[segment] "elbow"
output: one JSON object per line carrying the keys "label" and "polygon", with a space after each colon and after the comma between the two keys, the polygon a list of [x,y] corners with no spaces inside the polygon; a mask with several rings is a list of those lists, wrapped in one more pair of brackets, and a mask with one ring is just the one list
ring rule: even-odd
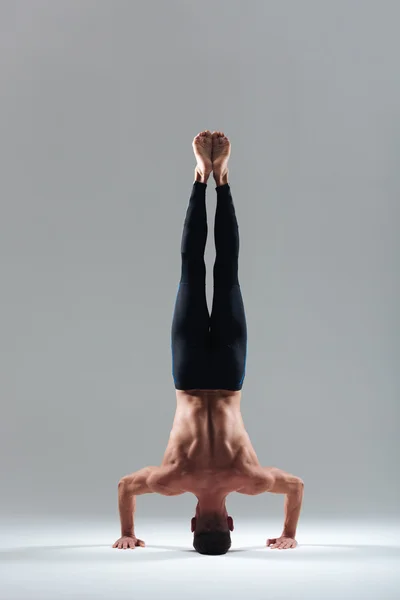
{"label": "elbow", "polygon": [[127,476],[122,478],[121,478],[119,482],[118,483],[118,492],[119,496],[124,497],[128,497],[134,494],[135,492],[134,482],[133,482],[131,477]]}
{"label": "elbow", "polygon": [[301,479],[297,478],[294,480],[289,484],[288,485],[285,493],[289,496],[296,498],[303,497],[304,483]]}
{"label": "elbow", "polygon": [[125,478],[124,477],[120,479],[118,483],[118,490],[122,490],[126,488],[126,483],[127,483]]}

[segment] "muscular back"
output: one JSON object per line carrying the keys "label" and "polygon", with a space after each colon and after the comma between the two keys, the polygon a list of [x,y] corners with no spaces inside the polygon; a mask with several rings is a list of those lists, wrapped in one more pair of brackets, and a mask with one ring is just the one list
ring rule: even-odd
{"label": "muscular back", "polygon": [[155,492],[167,496],[173,496],[189,492],[195,494],[212,489],[229,493],[235,491],[249,495],[254,495],[268,491],[274,493],[286,493],[299,486],[301,482],[299,478],[273,467],[261,467],[244,425],[240,410],[241,392],[230,392],[222,390],[201,390],[181,391],[177,390],[177,408],[167,447],[160,466],[147,467],[121,479],[120,486],[128,493],[136,495]]}
{"label": "muscular back", "polygon": [[187,491],[193,491],[203,485],[207,486],[220,484],[233,486],[235,490],[242,481],[244,474],[260,465],[245,428],[240,410],[241,392],[218,390],[207,391],[203,390],[181,391],[177,390],[177,408],[168,443],[161,466],[169,470],[174,469]]}

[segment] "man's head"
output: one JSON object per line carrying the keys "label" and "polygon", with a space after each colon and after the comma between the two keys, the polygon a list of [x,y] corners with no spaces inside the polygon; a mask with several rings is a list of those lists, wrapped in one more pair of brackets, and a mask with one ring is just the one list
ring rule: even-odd
{"label": "man's head", "polygon": [[234,528],[232,517],[228,516],[225,505],[222,510],[217,511],[208,509],[202,511],[199,502],[196,508],[196,516],[191,519],[191,530],[194,534],[193,545],[196,551],[202,554],[215,555],[225,554],[229,549],[231,545],[231,538],[230,533]]}

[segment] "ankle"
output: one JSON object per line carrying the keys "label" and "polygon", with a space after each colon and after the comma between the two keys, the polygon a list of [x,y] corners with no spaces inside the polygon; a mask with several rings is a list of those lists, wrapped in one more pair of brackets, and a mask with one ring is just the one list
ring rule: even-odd
{"label": "ankle", "polygon": [[219,172],[215,172],[214,170],[213,174],[215,181],[217,187],[218,187],[227,183],[228,183],[228,178],[229,172],[227,168],[226,170]]}
{"label": "ankle", "polygon": [[201,172],[197,166],[195,169],[195,181],[197,181],[203,183],[207,183],[208,180],[210,175],[210,172]]}

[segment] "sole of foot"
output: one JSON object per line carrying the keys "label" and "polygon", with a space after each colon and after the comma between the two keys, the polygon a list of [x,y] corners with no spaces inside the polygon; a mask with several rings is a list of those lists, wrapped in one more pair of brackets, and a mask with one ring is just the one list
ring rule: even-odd
{"label": "sole of foot", "polygon": [[196,160],[197,161],[196,170],[200,175],[204,177],[208,177],[212,170],[212,147],[213,143],[211,131],[205,130],[197,135],[194,139],[192,145]]}
{"label": "sole of foot", "polygon": [[228,173],[228,163],[231,151],[231,144],[227,136],[221,131],[214,131],[212,134],[212,168],[215,179],[222,179],[226,177]]}

